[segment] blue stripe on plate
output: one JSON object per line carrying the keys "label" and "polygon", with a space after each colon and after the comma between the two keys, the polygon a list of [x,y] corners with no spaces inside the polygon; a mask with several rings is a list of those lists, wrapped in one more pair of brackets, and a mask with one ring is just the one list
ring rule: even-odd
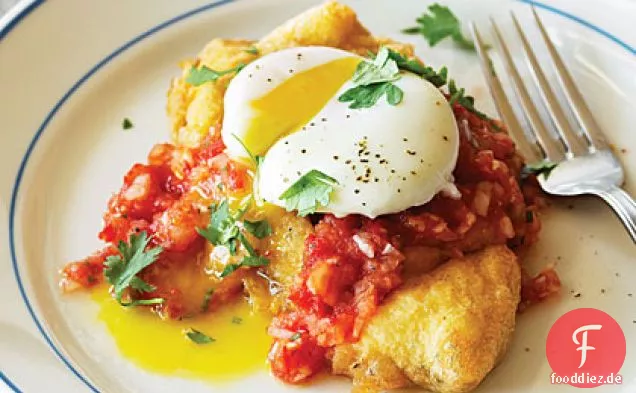
{"label": "blue stripe on plate", "polygon": [[16,393],[22,393],[22,392],[1,370],[0,372],[0,380],[3,382],[11,389]]}
{"label": "blue stripe on plate", "polygon": [[635,56],[636,54],[636,48],[631,46],[614,35],[603,29],[579,17],[549,5],[533,0],[516,0],[545,10],[546,10],[576,22],[588,28],[609,39],[625,49]]}
{"label": "blue stripe on plate", "polygon": [[[17,173],[11,199],[9,222],[9,238],[13,269],[20,293],[27,308],[36,326],[52,350],[74,375],[86,385],[92,392],[99,393],[98,389],[87,380],[70,362],[55,345],[45,330],[37,317],[27,296],[21,279],[16,256],[14,231],[15,221],[15,215],[20,185],[28,160],[38,140],[49,123],[65,102],[93,75],[117,56],[146,38],[178,22],[200,13],[237,0],[221,0],[197,8],[170,19],[158,25],[125,43],[94,66],[69,89],[55,105],[46,117],[32,139],[22,160]],[[604,36],[622,47],[631,53],[636,55],[636,49],[632,47],[617,37],[595,25],[574,15],[548,5],[532,0],[516,0],[524,3],[533,5],[574,21]],[[35,0],[11,20],[7,22],[4,26],[0,26],[0,39],[4,38],[13,28],[31,12],[44,2],[43,0]],[[0,378],[12,389],[17,393],[22,393],[4,374],[0,372]]]}
{"label": "blue stripe on plate", "polygon": [[11,19],[7,21],[7,22],[4,26],[0,26],[0,41],[24,18],[29,14],[36,8],[44,2],[44,0],[34,0]]}

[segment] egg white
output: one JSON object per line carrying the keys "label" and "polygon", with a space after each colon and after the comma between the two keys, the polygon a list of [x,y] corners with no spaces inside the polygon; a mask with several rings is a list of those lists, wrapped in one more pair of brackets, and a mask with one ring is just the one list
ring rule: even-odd
{"label": "egg white", "polygon": [[[330,202],[316,210],[340,217],[352,214],[361,214],[373,218],[379,215],[399,212],[426,203],[442,190],[454,190],[452,175],[458,156],[459,136],[456,121],[451,108],[443,94],[429,82],[412,73],[403,73],[398,81],[394,82],[404,93],[403,101],[395,106],[389,104],[383,96],[372,108],[350,109],[348,103],[339,102],[337,97],[354,85],[349,81],[344,83],[338,91],[311,120],[297,131],[279,139],[269,148],[259,169],[258,192],[265,201],[284,207],[285,203],[279,197],[299,178],[311,170],[318,170],[335,179],[338,183],[331,195]],[[248,65],[232,80],[225,97],[225,111],[222,135],[229,154],[236,159],[247,159],[249,146],[244,146],[237,140],[246,136],[254,115],[249,103],[262,97],[295,74],[343,57],[358,56],[332,48],[310,47],[288,49],[268,55]],[[293,114],[295,102],[289,102],[289,111]]]}

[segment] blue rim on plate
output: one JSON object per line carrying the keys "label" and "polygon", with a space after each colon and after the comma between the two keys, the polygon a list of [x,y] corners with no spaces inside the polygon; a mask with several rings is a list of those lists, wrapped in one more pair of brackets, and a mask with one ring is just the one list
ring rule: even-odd
{"label": "blue rim on plate", "polygon": [[[20,164],[15,180],[12,192],[9,217],[9,243],[13,269],[19,290],[26,307],[38,330],[52,350],[70,371],[92,391],[96,393],[101,393],[93,384],[79,372],[56,346],[36,315],[24,289],[17,262],[14,233],[15,215],[20,185],[27,163],[39,139],[51,120],[66,102],[90,77],[116,57],[127,50],[148,37],[176,23],[201,13],[238,0],[219,0],[189,11],[167,20],[159,24],[130,40],[105,57],[85,74],[61,97],[48,114],[43,121],[29,144]],[[523,3],[528,4],[571,20],[605,37],[629,52],[636,56],[636,49],[614,35],[603,29],[577,16],[543,3],[532,0],[515,0]],[[45,1],[43,0],[34,0],[23,8],[12,18],[6,21],[4,26],[0,26],[0,41],[26,17]],[[12,390],[17,393],[22,392],[4,373],[0,372],[0,379]],[[25,3],[20,3],[18,7]]]}

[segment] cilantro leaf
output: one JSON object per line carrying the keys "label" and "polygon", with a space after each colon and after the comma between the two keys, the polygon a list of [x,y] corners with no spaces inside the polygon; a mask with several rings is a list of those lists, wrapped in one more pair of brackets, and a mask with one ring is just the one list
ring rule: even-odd
{"label": "cilantro leaf", "polygon": [[439,72],[435,71],[432,67],[422,65],[417,59],[408,59],[398,52],[388,49],[389,58],[395,61],[399,69],[413,73],[427,80],[437,87],[439,88],[443,86],[447,83],[447,74],[448,72],[446,67],[442,67]]}
{"label": "cilantro leaf", "polygon": [[[104,274],[107,280],[113,287],[114,294],[118,302],[123,305],[135,305],[150,301],[151,300],[136,300],[126,303],[122,301],[124,291],[128,288],[142,292],[151,292],[155,290],[155,287],[147,283],[137,276],[138,273],[154,262],[163,250],[161,247],[146,249],[150,241],[145,231],[138,234],[130,234],[129,243],[120,241],[118,247],[121,255],[108,257],[105,262]],[[155,302],[150,304],[157,304],[158,299],[150,299]]]}
{"label": "cilantro leaf", "polygon": [[252,222],[244,219],[242,227],[239,223],[246,211],[248,206],[238,209],[233,215],[230,211],[228,202],[225,199],[218,207],[214,206],[211,207],[210,221],[206,228],[197,228],[198,233],[216,246],[224,246],[228,248],[231,255],[236,255],[238,244],[240,243],[248,255],[244,257],[240,263],[227,265],[220,276],[224,277],[230,274],[242,266],[263,266],[269,263],[268,259],[260,256],[245,236],[241,228],[260,239],[270,236],[272,232],[271,227],[267,221],[263,220]]}
{"label": "cilantro leaf", "polygon": [[[351,102],[349,108],[353,109],[368,108],[374,106],[380,98],[388,92],[391,85],[401,92],[401,89],[389,83],[380,83],[366,86],[357,86],[349,89],[342,94],[339,98],[339,102]],[[393,101],[392,105],[397,105],[401,101]]]}
{"label": "cilantro leaf", "polygon": [[258,48],[254,47],[256,46],[251,46],[243,51],[247,52],[246,53],[254,55],[258,55],[260,53]]}
{"label": "cilantro leaf", "polygon": [[314,213],[319,206],[328,206],[330,195],[338,183],[335,179],[317,170],[311,170],[302,176],[283,193],[279,198],[285,201],[285,206],[288,211],[297,210],[300,216],[305,216],[309,214]]}
{"label": "cilantro leaf", "polygon": [[230,214],[228,200],[224,200],[218,207],[212,205],[211,208],[212,212],[210,216],[210,222],[206,228],[197,228],[197,232],[215,246],[227,246],[230,241],[238,236],[239,229],[233,216]]}
{"label": "cilantro leaf", "polygon": [[191,340],[193,342],[197,344],[207,344],[212,343],[216,341],[215,339],[197,330],[192,328],[187,328],[184,332],[187,338]]}
{"label": "cilantro leaf", "polygon": [[188,75],[186,78],[186,82],[191,85],[195,86],[199,86],[208,82],[212,82],[227,74],[237,72],[237,73],[245,67],[245,64],[240,64],[235,67],[226,70],[218,71],[212,69],[204,65],[199,68],[193,66],[190,70]]}
{"label": "cilantro leaf", "polygon": [[474,42],[464,36],[461,30],[461,24],[459,20],[448,7],[435,3],[428,7],[429,13],[425,13],[416,19],[417,26],[404,29],[402,33],[411,34],[420,34],[426,38],[430,46],[434,46],[444,39],[450,37],[457,46],[463,49],[470,50],[475,50]]}
{"label": "cilantro leaf", "polygon": [[522,178],[526,178],[530,175],[533,174],[538,177],[541,175],[543,175],[546,181],[551,174],[552,171],[556,168],[558,164],[553,162],[547,161],[543,161],[538,163],[530,164],[526,164],[523,168],[521,172]]}
{"label": "cilantro leaf", "polygon": [[243,258],[240,263],[228,264],[224,269],[220,276],[222,278],[226,277],[235,271],[242,267],[256,267],[267,266],[270,261],[266,258],[261,256],[255,255],[251,255]]}
{"label": "cilantro leaf", "polygon": [[361,61],[358,65],[352,79],[354,86],[343,93],[338,99],[341,102],[351,102],[348,108],[355,109],[372,107],[383,95],[387,94],[387,102],[391,105],[396,106],[402,101],[403,95],[403,91],[392,83],[400,79],[399,68],[397,63],[390,55],[390,51],[387,47],[382,47],[375,58],[372,62],[365,60]]}
{"label": "cilantro leaf", "polygon": [[129,118],[124,118],[122,122],[122,127],[124,130],[128,130],[134,127],[134,126],[132,122]]}
{"label": "cilantro leaf", "polygon": [[272,234],[272,229],[270,225],[266,220],[254,221],[244,220],[244,226],[247,231],[258,239],[262,239]]}

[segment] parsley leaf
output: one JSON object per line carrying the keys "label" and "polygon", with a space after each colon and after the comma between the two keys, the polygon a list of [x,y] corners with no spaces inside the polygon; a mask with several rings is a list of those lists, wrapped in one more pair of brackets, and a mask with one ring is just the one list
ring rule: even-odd
{"label": "parsley leaf", "polygon": [[244,220],[244,226],[247,231],[258,239],[262,239],[272,234],[272,229],[270,225],[266,220],[254,221]]}
{"label": "parsley leaf", "polygon": [[124,130],[128,130],[134,127],[134,126],[132,122],[129,118],[124,118],[122,122],[122,127]]}
{"label": "parsley leaf", "polygon": [[250,255],[243,258],[240,263],[230,264],[226,265],[223,271],[219,277],[223,278],[227,276],[237,270],[241,267],[258,267],[265,266],[269,265],[270,260],[262,256],[254,255]]}
{"label": "parsley leaf", "polygon": [[216,341],[215,339],[197,330],[192,328],[187,328],[184,332],[187,338],[188,338],[193,342],[197,344],[208,344]]}
{"label": "parsley leaf", "polygon": [[461,29],[461,24],[459,20],[448,7],[435,3],[428,7],[429,13],[425,13],[416,19],[417,26],[404,29],[402,33],[411,34],[420,34],[426,38],[430,46],[434,46],[444,39],[450,37],[457,46],[463,49],[470,50],[475,50],[474,43],[463,35]]}
{"label": "parsley leaf", "polygon": [[119,303],[124,306],[130,306],[148,304],[157,304],[163,302],[163,299],[134,300],[124,303],[122,299],[125,290],[129,288],[142,292],[151,292],[155,290],[155,287],[147,283],[137,276],[139,272],[154,262],[163,250],[161,247],[152,248],[146,251],[146,247],[150,241],[145,231],[138,234],[130,234],[129,243],[120,241],[118,247],[121,255],[108,257],[105,262],[104,274],[108,282],[113,286],[113,290],[116,298]]}
{"label": "parsley leaf", "polygon": [[551,174],[552,171],[556,168],[558,164],[553,162],[547,161],[543,161],[538,163],[530,164],[526,164],[523,168],[521,172],[521,177],[526,179],[529,175],[533,174],[538,177],[541,175],[543,175],[546,181]]}
{"label": "parsley leaf", "polygon": [[199,86],[208,82],[212,82],[227,74],[238,72],[245,67],[245,64],[240,64],[235,67],[226,70],[218,71],[212,69],[206,66],[205,65],[199,68],[193,66],[190,70],[188,75],[186,78],[186,82],[194,86]]}
{"label": "parsley leaf", "polygon": [[352,79],[354,86],[343,93],[338,99],[341,102],[351,102],[348,108],[355,109],[372,107],[383,95],[387,95],[387,102],[394,106],[399,104],[403,98],[403,91],[392,83],[400,79],[399,68],[395,60],[391,58],[389,48],[382,47],[375,58],[372,62],[365,60],[361,61],[358,65]]}
{"label": "parsley leaf", "polygon": [[334,188],[338,183],[335,179],[317,170],[311,170],[302,176],[283,193],[279,198],[285,201],[285,206],[288,211],[297,210],[300,216],[305,216],[309,214],[314,213],[319,206],[327,206],[329,202],[330,196]]}

